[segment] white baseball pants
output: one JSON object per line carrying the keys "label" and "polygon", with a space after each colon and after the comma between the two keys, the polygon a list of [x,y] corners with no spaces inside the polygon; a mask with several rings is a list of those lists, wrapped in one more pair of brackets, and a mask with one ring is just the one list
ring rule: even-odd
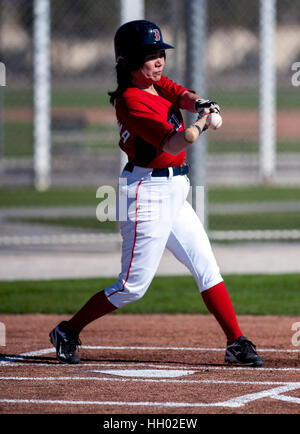
{"label": "white baseball pants", "polygon": [[121,270],[118,281],[105,289],[105,294],[110,302],[118,308],[122,307],[141,298],[148,288],[157,270],[165,248],[166,247],[188,268],[194,277],[200,291],[204,291],[223,281],[206,233],[201,222],[190,204],[186,200],[190,187],[189,178],[185,175],[172,176],[172,168],[168,177],[155,177],[151,176],[152,169],[135,166],[132,172],[124,171],[120,177],[117,213],[123,240],[122,249]]}

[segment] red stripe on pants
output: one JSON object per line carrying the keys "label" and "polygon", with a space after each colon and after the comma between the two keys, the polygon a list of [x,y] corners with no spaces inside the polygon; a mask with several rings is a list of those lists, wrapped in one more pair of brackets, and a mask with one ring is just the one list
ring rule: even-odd
{"label": "red stripe on pants", "polygon": [[141,183],[142,185],[143,180],[142,178],[139,183],[137,187],[136,194],[136,200],[135,219],[135,227],[134,240],[131,254],[131,258],[125,281],[124,282],[121,289],[114,292],[108,296],[108,298],[117,293],[123,291],[128,280],[134,256],[134,252],[136,244],[137,233],[138,215],[138,194]]}

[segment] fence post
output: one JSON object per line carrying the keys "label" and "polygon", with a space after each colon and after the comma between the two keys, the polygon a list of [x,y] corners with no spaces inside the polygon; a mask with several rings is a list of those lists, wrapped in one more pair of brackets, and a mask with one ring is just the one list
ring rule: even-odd
{"label": "fence post", "polygon": [[4,133],[3,135],[4,127],[3,123],[4,121],[3,111],[4,105],[4,89],[3,89],[6,85],[6,68],[4,63],[0,61],[0,174],[2,174],[3,167],[4,149]]}
{"label": "fence post", "polygon": [[260,99],[259,116],[260,168],[260,177],[262,182],[271,182],[275,175],[276,157],[276,68],[274,60],[275,48],[274,42],[276,22],[276,0],[260,0]]}
{"label": "fence post", "polygon": [[51,181],[51,150],[50,127],[51,122],[50,107],[50,13],[50,0],[34,0],[34,87],[34,183],[36,188],[41,191],[48,189]]}
{"label": "fence post", "polygon": [[[193,89],[204,98],[207,97],[206,78],[206,54],[205,50],[206,46],[207,10],[207,0],[186,0],[186,33],[187,37],[186,41],[186,87]],[[188,149],[188,160],[192,162],[192,168],[190,176],[192,191],[192,205],[195,210],[198,208],[196,203],[197,199],[197,188],[202,187],[203,209],[201,215],[197,213],[205,227],[207,227],[207,220],[208,214],[206,193],[205,195],[206,173],[207,147],[207,142],[206,133],[200,135],[199,139]],[[196,115],[192,113],[187,113],[186,118],[187,126],[196,119]]]}

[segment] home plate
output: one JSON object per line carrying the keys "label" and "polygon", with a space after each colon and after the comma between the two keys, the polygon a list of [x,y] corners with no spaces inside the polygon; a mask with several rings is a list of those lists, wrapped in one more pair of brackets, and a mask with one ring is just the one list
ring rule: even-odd
{"label": "home plate", "polygon": [[140,370],[132,369],[117,370],[111,369],[113,370],[93,370],[92,372],[107,374],[117,376],[127,377],[158,378],[174,378],[194,374],[196,371],[186,370],[179,370],[147,369]]}

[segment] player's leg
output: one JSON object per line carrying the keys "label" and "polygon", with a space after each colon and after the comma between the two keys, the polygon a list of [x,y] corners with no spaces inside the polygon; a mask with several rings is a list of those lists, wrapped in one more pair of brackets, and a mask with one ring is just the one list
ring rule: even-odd
{"label": "player's leg", "polygon": [[156,272],[165,248],[170,230],[170,224],[163,224],[158,225],[151,222],[140,221],[136,229],[132,228],[128,230],[129,223],[123,224],[121,233],[125,230],[127,233],[123,236],[122,259],[122,269],[117,282],[105,289],[105,295],[110,302],[118,308],[122,308],[128,304],[138,300],[145,294]]}
{"label": "player's leg", "polygon": [[[164,226],[151,223],[152,222],[133,222],[129,221],[121,224],[121,233],[123,237],[122,252],[122,270],[117,281],[114,284],[92,296],[87,302],[68,322],[64,323],[64,329],[69,329],[75,331],[79,334],[88,324],[97,319],[142,297],[151,283],[160,261],[167,241],[168,233],[170,230],[170,223]],[[137,224],[139,233],[137,236]]]}
{"label": "player's leg", "polygon": [[[161,259],[173,222],[167,218],[161,218],[160,208],[161,194],[164,189],[165,180],[161,180],[161,186],[157,179],[153,184],[150,197],[147,191],[150,187],[151,177],[142,186],[142,182],[132,183],[125,187],[127,199],[128,217],[120,224],[123,241],[122,246],[122,269],[117,282],[90,298],[84,306],[68,321],[64,321],[51,331],[50,338],[57,351],[57,356],[60,361],[66,363],[79,363],[79,358],[75,353],[79,340],[79,334],[86,325],[102,316],[126,305],[142,297],[150,285]],[[171,206],[172,195],[167,187],[164,199],[165,206]]]}
{"label": "player's leg", "polygon": [[186,201],[181,211],[173,225],[171,233],[167,243],[167,246],[179,261],[186,265],[191,272],[195,279],[204,301],[209,311],[214,314],[226,335],[228,341],[232,342],[242,334],[238,325],[232,304],[226,289],[208,238],[201,222],[189,203]]}
{"label": "player's leg", "polygon": [[122,270],[116,283],[104,290],[109,301],[119,308],[139,299],[145,294],[156,272],[162,257],[173,223],[184,202],[186,194],[186,183],[183,177],[169,178],[164,177],[158,178],[146,177],[140,185],[136,199],[130,205],[130,197],[134,196],[130,190],[132,185],[128,185],[129,193],[128,218],[120,224],[123,241],[122,252]]}
{"label": "player's leg", "polygon": [[186,202],[173,225],[168,241],[167,246],[180,261],[187,266],[195,278],[205,304],[209,311],[213,314],[223,330],[227,340],[227,345],[225,357],[225,361],[232,363],[238,363],[255,366],[263,366],[263,359],[256,353],[254,345],[246,338],[242,334],[228,293],[224,283],[214,256],[209,240],[201,222],[191,206]]}

